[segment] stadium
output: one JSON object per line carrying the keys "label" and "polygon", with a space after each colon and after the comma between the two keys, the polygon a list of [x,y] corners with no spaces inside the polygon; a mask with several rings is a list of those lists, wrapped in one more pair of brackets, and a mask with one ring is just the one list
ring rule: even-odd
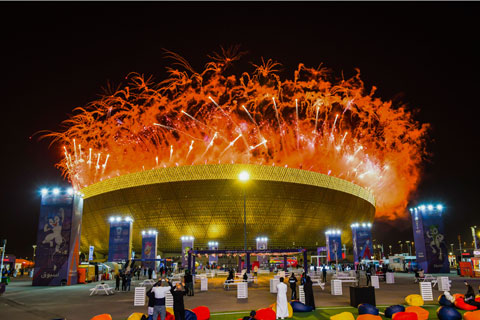
{"label": "stadium", "polygon": [[[358,221],[372,222],[375,215],[375,202],[372,193],[361,187],[345,180],[315,172],[291,168],[256,165],[232,164],[212,164],[161,168],[122,175],[93,184],[81,190],[84,195],[84,205],[81,244],[81,252],[87,252],[90,245],[94,246],[96,252],[107,255],[108,251],[109,216],[129,216],[133,218],[133,250],[141,251],[141,231],[151,229],[158,230],[158,250],[162,253],[181,252],[181,236],[191,236],[195,237],[195,247],[206,248],[209,241],[218,241],[220,249],[243,249],[243,237],[244,191],[246,199],[247,243],[248,248],[255,248],[255,239],[260,236],[269,238],[268,248],[290,248],[299,247],[312,249],[325,244],[325,231],[329,228],[342,229],[342,242],[351,243],[350,224]],[[247,171],[251,178],[245,182],[239,181],[238,175],[243,171]]]}

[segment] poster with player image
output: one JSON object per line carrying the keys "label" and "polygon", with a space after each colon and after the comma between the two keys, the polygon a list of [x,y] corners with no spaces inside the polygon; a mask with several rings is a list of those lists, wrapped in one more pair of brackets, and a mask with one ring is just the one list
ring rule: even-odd
{"label": "poster with player image", "polygon": [[188,266],[188,253],[192,248],[193,250],[194,242],[194,238],[192,237],[187,236],[181,238],[182,244],[182,266],[185,268],[189,267]]}
{"label": "poster with player image", "polygon": [[342,249],[341,234],[339,233],[333,233],[329,234],[326,234],[327,254],[327,261],[331,261],[333,262],[342,260]]}
{"label": "poster with player image", "polygon": [[426,273],[449,273],[450,271],[447,246],[445,242],[444,231],[444,225],[442,215],[442,210],[437,210],[437,207],[429,206],[421,206],[412,211],[412,225],[413,229],[417,261],[418,266],[423,269]]}
{"label": "poster with player image", "polygon": [[83,200],[68,193],[52,193],[42,194],[39,221],[37,232],[37,246],[34,272],[32,285],[37,286],[48,286],[77,284],[77,271],[82,209]]}
{"label": "poster with player image", "polygon": [[127,221],[118,219],[121,221],[114,221],[110,222],[109,248],[108,259],[109,262],[119,262],[121,263],[130,260],[132,240],[132,225],[131,221]]}
{"label": "poster with player image", "polygon": [[[157,254],[157,234],[155,233],[153,234],[146,234],[142,235],[142,259],[156,259]],[[155,261],[153,260],[151,261],[143,261],[143,265],[147,268],[155,268]]]}
{"label": "poster with player image", "polygon": [[371,228],[359,226],[360,227],[353,227],[352,230],[353,249],[354,259],[355,262],[360,262],[363,260],[372,260],[373,251],[372,238]]}

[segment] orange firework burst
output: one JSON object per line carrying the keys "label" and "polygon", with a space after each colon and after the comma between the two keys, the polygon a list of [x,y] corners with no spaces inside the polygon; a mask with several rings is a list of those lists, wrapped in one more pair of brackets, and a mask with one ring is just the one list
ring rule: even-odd
{"label": "orange firework burst", "polygon": [[126,85],[83,108],[77,108],[74,115],[64,122],[65,131],[46,134],[63,146],[64,158],[57,164],[75,188],[79,189],[104,179],[137,171],[163,167],[220,163],[243,163],[291,167],[323,173],[351,181],[372,191],[377,200],[377,216],[392,218],[403,214],[409,196],[418,184],[427,128],[413,120],[412,115],[402,106],[396,107],[373,96],[375,87],[367,94],[359,75],[347,80],[334,81],[325,68],[308,68],[300,64],[294,74],[293,80],[282,80],[278,75],[278,64],[269,60],[255,67],[253,73],[243,73],[240,77],[226,74],[226,70],[239,56],[234,49],[214,55],[202,73],[196,73],[187,61],[175,54],[168,52],[182,67],[168,69],[170,77],[158,84],[137,74],[130,74]]}

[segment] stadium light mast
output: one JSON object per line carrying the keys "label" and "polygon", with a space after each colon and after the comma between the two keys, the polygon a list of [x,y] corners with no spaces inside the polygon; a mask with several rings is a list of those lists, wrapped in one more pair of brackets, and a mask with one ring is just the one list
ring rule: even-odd
{"label": "stadium light mast", "polygon": [[[244,204],[244,249],[246,252],[247,248],[247,241],[246,222],[246,188],[244,184],[243,188]],[[239,175],[239,180],[244,183],[246,183],[249,179],[250,177],[248,172],[246,171],[242,171]]]}

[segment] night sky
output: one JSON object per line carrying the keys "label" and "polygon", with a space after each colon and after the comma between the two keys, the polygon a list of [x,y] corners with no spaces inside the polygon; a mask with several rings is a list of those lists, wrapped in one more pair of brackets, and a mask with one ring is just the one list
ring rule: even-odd
{"label": "night sky", "polygon": [[[195,69],[201,69],[208,60],[206,56],[219,48],[239,44],[248,53],[237,66],[237,70],[252,69],[250,62],[259,63],[261,57],[273,59],[283,64],[282,78],[293,77],[293,71],[300,62],[313,67],[323,63],[338,75],[352,76],[359,67],[368,90],[373,85],[378,87],[376,96],[420,110],[415,119],[431,124],[429,151],[432,155],[425,163],[422,182],[411,200],[412,206],[420,202],[442,202],[446,207],[447,243],[457,243],[457,235],[461,233],[463,241],[472,242],[469,226],[480,223],[478,177],[478,132],[480,35],[478,21],[479,3],[392,2],[386,3],[309,2],[305,3],[270,2],[264,3],[185,3],[85,3],[0,3],[1,111],[1,132],[3,139],[1,156],[2,170],[0,238],[8,238],[7,253],[32,257],[31,245],[35,243],[39,209],[39,189],[44,186],[67,186],[54,165],[62,156],[59,150],[31,135],[40,130],[59,130],[59,125],[75,107],[82,106],[97,98],[107,83],[120,84],[130,71],[154,76],[159,81],[165,77],[165,68],[172,62],[164,58],[163,48],[179,53],[189,61]],[[374,230],[378,242],[386,245],[413,239],[409,221],[400,220],[389,223],[377,223]]]}

